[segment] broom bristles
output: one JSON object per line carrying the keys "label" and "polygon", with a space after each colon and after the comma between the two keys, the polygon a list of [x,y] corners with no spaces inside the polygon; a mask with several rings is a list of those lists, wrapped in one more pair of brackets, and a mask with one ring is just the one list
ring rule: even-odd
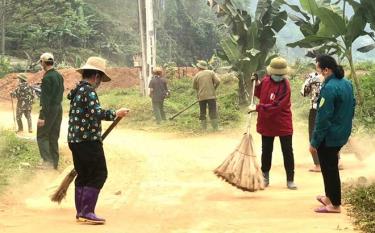
{"label": "broom bristles", "polygon": [[236,147],[235,151],[230,154],[224,161],[221,165],[214,170],[214,173],[220,178],[232,185],[244,191],[248,191],[253,192],[259,190],[263,190],[264,188],[263,176],[259,166],[256,160],[256,156],[254,155],[253,146],[252,147],[253,140],[250,134],[245,134],[240,144]]}
{"label": "broom bristles", "polygon": [[76,169],[72,169],[66,176],[60,185],[55,192],[51,197],[51,201],[61,203],[61,202],[66,196],[67,191],[70,185],[76,176],[77,174],[75,170]]}

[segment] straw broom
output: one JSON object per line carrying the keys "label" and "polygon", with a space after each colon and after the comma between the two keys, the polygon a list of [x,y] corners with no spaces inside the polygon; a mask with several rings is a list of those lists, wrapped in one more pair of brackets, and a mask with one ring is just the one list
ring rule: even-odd
{"label": "straw broom", "polygon": [[[214,173],[220,178],[232,185],[244,191],[248,191],[253,192],[259,190],[264,190],[264,185],[263,176],[259,165],[254,152],[253,145],[253,139],[250,133],[250,129],[251,123],[252,113],[250,113],[246,134],[245,132],[240,143],[236,148],[224,161],[221,165],[214,170]],[[251,99],[251,103],[255,102],[254,101],[255,79],[253,82],[253,87]]]}
{"label": "straw broom", "polygon": [[[51,196],[51,201],[53,202],[57,202],[60,204],[61,202],[66,196],[67,191],[70,185],[75,178],[77,174],[77,173],[74,168],[66,175],[66,176],[61,183],[57,189]],[[102,140],[104,140],[106,137],[119,122],[122,118],[123,117],[117,117],[111,124],[108,128],[103,134],[102,136]]]}

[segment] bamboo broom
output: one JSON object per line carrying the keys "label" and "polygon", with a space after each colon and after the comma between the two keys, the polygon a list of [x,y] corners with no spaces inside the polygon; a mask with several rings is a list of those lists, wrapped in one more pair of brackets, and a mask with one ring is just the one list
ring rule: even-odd
{"label": "bamboo broom", "polygon": [[[214,170],[214,173],[220,178],[232,185],[244,191],[248,191],[253,192],[259,190],[263,190],[264,186],[263,175],[256,159],[253,147],[253,139],[250,133],[250,129],[251,123],[252,113],[250,113],[246,134],[245,132],[240,143],[236,148],[224,161],[221,165]],[[253,104],[254,100],[255,80],[254,79],[251,100]]]}
{"label": "bamboo broom", "polygon": [[[74,168],[66,175],[66,176],[61,183],[57,189],[51,196],[51,201],[53,202],[57,202],[60,204],[61,202],[66,196],[67,191],[70,185],[75,178],[77,174],[77,173]],[[107,136],[119,122],[122,118],[123,117],[117,117],[111,124],[108,128],[103,134],[102,136],[102,140],[104,140]]]}

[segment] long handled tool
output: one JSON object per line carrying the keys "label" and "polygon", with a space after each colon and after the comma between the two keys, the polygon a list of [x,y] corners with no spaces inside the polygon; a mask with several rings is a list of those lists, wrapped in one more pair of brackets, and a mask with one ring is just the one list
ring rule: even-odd
{"label": "long handled tool", "polygon": [[15,132],[17,130],[16,127],[17,129],[16,124],[16,120],[14,108],[13,99],[12,94],[10,94],[11,99],[11,103],[13,116],[13,127]]}
{"label": "long handled tool", "polygon": [[169,120],[173,120],[173,119],[187,110],[193,106],[200,101],[197,101],[199,100],[196,101],[184,109],[177,113],[171,117],[170,116]]}
{"label": "long handled tool", "polygon": [[[240,143],[236,148],[224,161],[221,165],[214,170],[214,173],[220,178],[232,185],[244,191],[248,191],[253,192],[259,190],[263,190],[264,188],[263,176],[260,167],[257,162],[253,147],[253,139],[250,133],[251,121],[252,117],[252,113],[250,113],[248,123],[247,129]],[[254,102],[254,98],[255,80],[253,82],[253,87],[251,99],[251,104],[255,103]]]}
{"label": "long handled tool", "polygon": [[[58,188],[51,197],[51,201],[60,203],[65,197],[70,184],[75,178],[77,174],[77,173],[74,168],[73,168],[63,180]],[[107,129],[102,135],[102,140],[104,140],[107,136],[120,121],[123,118],[121,117],[117,117],[111,124]]]}

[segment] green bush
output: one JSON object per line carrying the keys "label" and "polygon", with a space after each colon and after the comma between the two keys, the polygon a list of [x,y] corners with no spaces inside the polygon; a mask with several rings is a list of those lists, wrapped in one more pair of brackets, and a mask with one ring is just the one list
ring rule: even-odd
{"label": "green bush", "polygon": [[344,199],[346,204],[348,204],[348,213],[354,220],[355,225],[357,225],[360,230],[367,233],[371,233],[375,232],[375,183],[368,186],[364,185],[352,186],[346,187],[344,193]]}
{"label": "green bush", "polygon": [[372,70],[369,75],[363,76],[361,79],[361,85],[363,93],[364,98],[364,102],[362,106],[358,109],[358,116],[360,119],[361,123],[365,125],[367,127],[374,129],[375,123],[375,80],[374,76],[375,74],[375,70]]}
{"label": "green bush", "polygon": [[40,159],[37,145],[35,141],[24,139],[18,138],[13,132],[6,130],[0,130],[0,191],[3,185],[4,186],[8,184],[8,180],[11,175],[21,170],[23,171],[28,170],[36,166]]}
{"label": "green bush", "polygon": [[6,74],[10,72],[11,68],[10,60],[7,57],[0,55],[0,78],[1,78],[6,75]]}

